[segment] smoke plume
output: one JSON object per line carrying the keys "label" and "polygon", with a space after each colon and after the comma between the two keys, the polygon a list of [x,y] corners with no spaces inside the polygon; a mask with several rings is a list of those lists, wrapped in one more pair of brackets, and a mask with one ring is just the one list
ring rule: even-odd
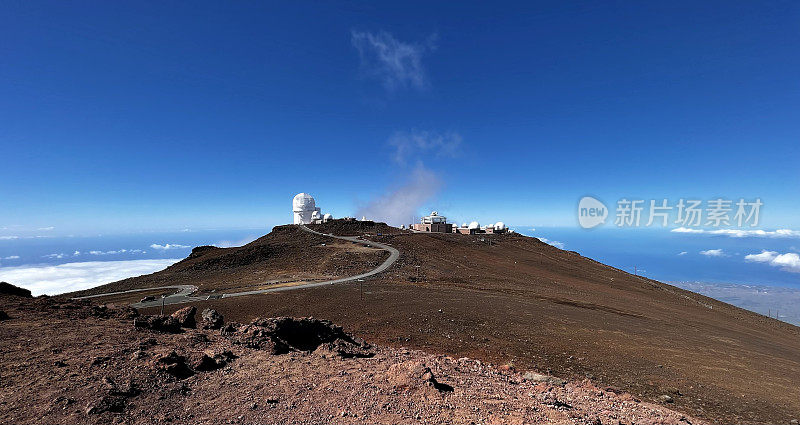
{"label": "smoke plume", "polygon": [[437,193],[442,188],[442,181],[437,174],[426,168],[420,161],[401,184],[385,193],[358,210],[357,217],[364,216],[371,220],[385,222],[391,225],[397,226],[414,222],[419,209]]}

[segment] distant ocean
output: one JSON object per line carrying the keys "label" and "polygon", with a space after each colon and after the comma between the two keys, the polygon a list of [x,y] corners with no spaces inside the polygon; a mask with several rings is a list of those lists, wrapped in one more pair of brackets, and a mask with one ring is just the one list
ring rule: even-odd
{"label": "distant ocean", "polygon": [[518,226],[514,230],[525,235],[537,237],[560,248],[573,251],[614,267],[687,289],[753,311],[795,324],[800,326],[800,274],[798,270],[745,259],[747,255],[768,251],[780,254],[791,253],[800,253],[800,237],[733,237],[725,235],[715,235],[671,232],[667,229],[615,228],[599,228],[587,230],[579,228],[538,228]]}
{"label": "distant ocean", "polygon": [[176,232],[147,232],[126,234],[61,237],[18,237],[0,236],[0,281],[5,281],[31,289],[34,295],[46,294],[51,295],[89,288],[128,277],[151,273],[165,268],[189,255],[194,246],[213,245],[224,247],[243,245],[269,232],[271,228],[256,229],[196,230]]}
{"label": "distant ocean", "polygon": [[[799,252],[800,238],[735,237],[703,234],[674,233],[664,229],[624,229],[534,228],[530,226],[511,226],[519,233],[540,238],[560,248],[573,251],[632,273],[636,270],[638,274],[688,289],[767,315],[800,325],[800,274],[762,262],[745,261],[745,255],[770,251],[780,253]],[[84,289],[124,278],[158,271],[187,256],[193,246],[214,245],[223,247],[243,245],[269,232],[269,227],[258,229],[234,229],[64,237],[42,237],[12,238],[0,236],[0,281],[7,281],[30,289],[36,294],[55,294]]]}

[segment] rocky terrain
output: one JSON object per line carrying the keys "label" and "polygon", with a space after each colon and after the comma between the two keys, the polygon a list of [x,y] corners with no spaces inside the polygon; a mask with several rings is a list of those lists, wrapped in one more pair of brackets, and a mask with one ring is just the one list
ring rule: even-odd
{"label": "rocky terrain", "polygon": [[198,311],[194,306],[184,307],[169,316],[144,316],[132,308],[0,294],[0,304],[8,317],[0,322],[0,359],[3,363],[0,390],[0,423],[396,423],[692,424],[702,421],[645,401],[615,388],[599,385],[587,379],[568,381],[507,365],[499,367],[476,360],[428,354],[414,350],[375,346],[351,335],[330,322],[311,318],[263,318],[244,324],[230,322],[213,310]]}

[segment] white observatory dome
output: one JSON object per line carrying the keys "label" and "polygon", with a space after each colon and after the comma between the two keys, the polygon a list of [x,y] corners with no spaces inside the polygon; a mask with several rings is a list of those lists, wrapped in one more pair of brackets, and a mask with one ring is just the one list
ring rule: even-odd
{"label": "white observatory dome", "polygon": [[332,214],[328,213],[327,213],[323,215],[323,220],[328,221],[328,220],[332,220],[333,218]]}
{"label": "white observatory dome", "polygon": [[321,219],[321,215],[319,210],[316,210],[312,212],[311,218],[314,219]]}
{"label": "white observatory dome", "polygon": [[468,226],[468,228],[472,230],[473,229],[480,229],[480,224],[476,221],[472,221]]}
{"label": "white observatory dome", "polygon": [[461,228],[467,228],[468,226],[469,225],[465,222],[461,224]]}
{"label": "white observatory dome", "polygon": [[293,199],[293,211],[297,212],[302,211],[313,211],[315,208],[315,202],[314,198],[310,195],[306,193],[298,193]]}
{"label": "white observatory dome", "polygon": [[505,225],[503,222],[499,221],[500,222],[495,223],[494,228],[496,230],[504,230],[506,226]]}

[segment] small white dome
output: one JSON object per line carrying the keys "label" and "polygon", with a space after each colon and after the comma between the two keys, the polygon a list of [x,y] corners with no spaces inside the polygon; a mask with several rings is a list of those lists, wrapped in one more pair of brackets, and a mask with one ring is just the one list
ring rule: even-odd
{"label": "small white dome", "polygon": [[321,218],[321,214],[319,210],[314,210],[316,211],[313,211],[311,216],[313,220],[314,219],[319,219]]}
{"label": "small white dome", "polygon": [[309,194],[305,193],[298,193],[293,199],[293,211],[311,211],[315,209],[315,201],[313,197]]}
{"label": "small white dome", "polygon": [[494,229],[497,230],[504,230],[506,227],[504,223],[500,221],[496,223],[495,222]]}
{"label": "small white dome", "polygon": [[329,220],[333,219],[333,217],[330,213],[326,213],[325,215],[324,213],[323,219],[325,220]]}
{"label": "small white dome", "polygon": [[465,222],[461,224],[461,228],[467,228],[468,226],[469,225]]}
{"label": "small white dome", "polygon": [[472,221],[468,226],[469,229],[480,229],[480,224],[476,221]]}

